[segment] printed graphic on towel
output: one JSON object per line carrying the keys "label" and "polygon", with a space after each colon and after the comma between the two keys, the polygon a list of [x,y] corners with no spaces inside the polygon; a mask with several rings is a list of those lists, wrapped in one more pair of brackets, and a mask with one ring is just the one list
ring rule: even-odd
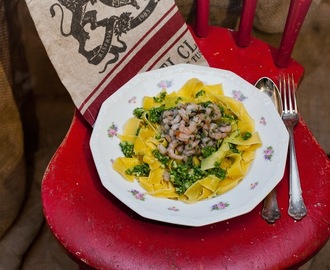
{"label": "printed graphic on towel", "polygon": [[[141,24],[151,15],[159,1],[157,0],[149,0],[145,7],[138,15],[133,17],[131,12],[122,12],[119,16],[111,14],[105,18],[99,19],[100,12],[104,12],[104,5],[118,10],[122,7],[126,6],[130,6],[136,10],[141,10],[137,0],[58,0],[59,3],[53,4],[50,8],[51,17],[57,16],[61,16],[61,23],[59,27],[62,35],[66,37],[71,36],[77,40],[79,44],[78,52],[84,56],[90,64],[99,65],[110,53],[111,57],[104,65],[104,69],[99,73],[103,73],[106,70],[108,65],[117,62],[121,53],[125,52],[127,48],[126,43],[121,39],[121,35],[126,33]],[[88,43],[91,40],[93,31],[102,30],[98,28],[103,28],[103,38],[97,42],[97,45],[92,48],[88,48]],[[66,22],[71,19],[69,30],[65,31],[68,28]],[[56,13],[60,10],[60,14]],[[71,14],[66,11],[69,10]]]}

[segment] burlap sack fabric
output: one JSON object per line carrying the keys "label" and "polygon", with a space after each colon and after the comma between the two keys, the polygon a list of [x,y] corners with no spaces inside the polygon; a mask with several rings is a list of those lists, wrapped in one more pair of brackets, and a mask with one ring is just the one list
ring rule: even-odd
{"label": "burlap sack fabric", "polygon": [[13,84],[12,81],[9,48],[8,34],[6,20],[4,20],[4,8],[1,1],[0,12],[0,49],[0,96],[1,100],[0,105],[0,121],[1,125],[0,140],[0,147],[1,151],[0,160],[0,196],[1,200],[0,207],[0,215],[1,219],[0,226],[0,238],[2,238],[14,221],[21,207],[25,192],[25,176],[23,152],[23,132],[18,109],[14,100],[12,88]]}
{"label": "burlap sack fabric", "polygon": [[24,149],[29,149],[26,142],[24,147],[23,142],[23,127],[18,105],[22,106],[27,93],[31,90],[29,86],[24,79],[24,58],[22,58],[22,48],[18,47],[19,29],[15,25],[19,22],[14,18],[9,16],[8,11],[13,9],[16,5],[18,1],[0,1],[0,125],[1,129],[0,134],[0,269],[18,269],[22,263],[24,256],[36,237],[43,221],[40,200],[40,187],[30,177],[27,172],[31,170],[26,167],[28,156],[24,153]]}
{"label": "burlap sack fabric", "polygon": [[[24,22],[20,21],[12,22],[23,9],[27,12],[27,7],[18,1],[10,1],[0,0],[0,121],[0,255],[0,269],[77,269],[76,265],[69,259],[55,241],[43,219],[40,197],[40,185],[44,169],[56,148],[56,144],[46,149],[35,145],[33,132],[28,133],[26,127],[23,132],[22,126],[35,125],[25,115],[24,103],[30,90],[19,85],[22,75],[22,70],[18,70],[16,63],[24,60],[22,54],[17,52],[18,37],[13,38],[13,33],[20,33],[19,28],[24,28]],[[258,30],[270,33],[278,33],[283,31],[289,1],[275,0],[260,0],[258,6],[255,18],[255,26]],[[211,0],[211,9],[210,18],[212,24],[236,29],[239,19],[241,0],[229,1]],[[194,0],[176,0],[179,10],[187,22],[194,22]],[[51,4],[47,5],[47,1],[36,1],[26,0],[29,6],[38,5],[45,6],[48,12]],[[79,76],[75,71],[72,75],[62,73],[65,84],[71,84],[71,76]],[[309,18],[316,11],[321,2],[317,0],[313,2]],[[48,47],[51,58],[57,58],[58,50]],[[59,35],[59,27],[49,32],[50,35]],[[71,95],[74,102],[79,94],[78,90]],[[45,88],[43,95],[49,95],[55,94]],[[27,102],[28,110],[33,110],[31,103]],[[8,18],[12,18],[9,26],[10,31],[8,31]],[[24,154],[23,135],[25,139],[25,152]],[[66,50],[66,43],[60,45]],[[19,104],[15,103],[14,95]],[[54,3],[58,1],[50,1]],[[71,42],[67,40],[63,42]],[[21,112],[20,118],[19,108]]]}

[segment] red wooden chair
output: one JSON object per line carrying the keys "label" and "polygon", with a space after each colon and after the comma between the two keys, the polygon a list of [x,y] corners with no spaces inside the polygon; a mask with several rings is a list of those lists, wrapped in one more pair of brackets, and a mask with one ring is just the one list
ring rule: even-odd
{"label": "red wooden chair", "polygon": [[[93,162],[89,144],[92,129],[77,111],[67,135],[49,164],[42,183],[42,199],[45,216],[51,230],[70,256],[84,268],[108,269],[283,269],[299,267],[317,253],[329,239],[330,187],[330,162],[302,119],[295,130],[296,148],[304,198],[308,213],[302,220],[296,221],[287,215],[288,199],[288,171],[277,187],[278,201],[283,216],[272,225],[261,218],[262,203],[249,213],[220,223],[201,227],[183,227],[152,221],[141,217],[129,209],[108,192],[102,185]],[[252,83],[265,74],[276,82],[280,73],[293,73],[297,82],[303,77],[304,68],[290,57],[301,24],[309,7],[308,1],[292,1],[287,23],[279,49],[272,48],[268,44],[251,37],[252,21],[255,8],[255,1],[245,1],[242,12],[241,23],[238,31],[208,26],[208,1],[202,0],[197,2],[197,16],[196,25],[191,27],[199,47],[211,66],[233,71]],[[303,10],[299,11],[298,4]]]}

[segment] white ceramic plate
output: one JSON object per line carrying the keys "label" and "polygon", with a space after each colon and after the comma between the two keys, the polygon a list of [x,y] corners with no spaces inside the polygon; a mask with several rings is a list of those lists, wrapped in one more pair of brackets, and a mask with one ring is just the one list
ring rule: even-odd
{"label": "white ceramic plate", "polygon": [[[201,226],[222,221],[247,213],[256,207],[263,199],[279,182],[283,176],[287,153],[288,141],[288,133],[271,100],[268,96],[260,92],[252,85],[234,73],[224,70],[185,64],[139,74],[127,83],[103,103],[94,127],[90,142],[92,153],[101,181],[105,188],[126,205],[145,218],[176,224],[192,226]],[[164,87],[170,92],[178,90],[187,80],[195,77],[208,84],[222,83],[225,95],[233,97],[243,102],[249,114],[255,121],[255,126],[262,140],[263,146],[257,150],[256,157],[246,177],[234,188],[226,193],[211,199],[192,204],[166,199],[156,198],[146,194],[145,190],[136,182],[128,182],[112,169],[112,161],[122,155],[119,145],[119,140],[116,134],[121,132],[123,125],[132,115],[133,109],[142,105],[142,98],[147,95],[154,96]]]}

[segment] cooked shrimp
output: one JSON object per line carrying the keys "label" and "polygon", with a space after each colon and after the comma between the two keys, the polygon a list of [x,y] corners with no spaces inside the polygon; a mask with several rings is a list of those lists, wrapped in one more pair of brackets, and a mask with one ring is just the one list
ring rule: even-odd
{"label": "cooked shrimp", "polygon": [[222,133],[223,134],[220,130],[218,125],[214,123],[211,123],[209,131],[209,137],[216,140],[219,140],[223,138],[222,135],[223,137]]}
{"label": "cooked shrimp", "polygon": [[184,150],[183,153],[184,156],[190,156],[197,155],[197,150],[195,149],[191,149],[187,150]]}
{"label": "cooked shrimp", "polygon": [[192,120],[193,121],[198,125],[200,125],[202,123],[202,119],[200,114],[199,114],[195,116],[194,116]]}
{"label": "cooked shrimp", "polygon": [[178,113],[170,123],[173,125],[179,123],[181,121],[181,117]]}
{"label": "cooked shrimp", "polygon": [[185,150],[189,150],[195,148],[199,145],[200,141],[201,140],[197,140],[193,142],[188,144],[185,146]]}
{"label": "cooked shrimp", "polygon": [[231,131],[231,125],[226,125],[224,126],[220,126],[219,128],[221,132],[228,133]]}
{"label": "cooked shrimp", "polygon": [[193,103],[189,103],[191,104],[187,105],[186,111],[188,115],[192,115],[190,114],[195,113],[199,110],[200,110],[200,105]]}
{"label": "cooked shrimp", "polygon": [[177,134],[176,137],[179,141],[186,142],[187,142],[191,139],[194,138],[188,134],[186,134],[181,132]]}
{"label": "cooked shrimp", "polygon": [[167,152],[167,150],[165,146],[161,144],[159,144],[158,147],[157,147],[160,153],[165,155]]}
{"label": "cooked shrimp", "polygon": [[170,179],[170,173],[166,170],[164,170],[164,172],[163,177],[164,181],[169,181]]}
{"label": "cooked shrimp", "polygon": [[218,140],[225,138],[231,131],[231,125],[218,125],[215,121],[219,120],[222,116],[220,108],[214,103],[205,104],[185,103],[180,103],[176,108],[170,109],[163,112],[162,117],[162,130],[165,134],[161,135],[168,141],[169,145],[165,152],[161,147],[160,151],[167,153],[173,159],[185,161],[188,156],[197,155],[201,154],[201,148],[208,146],[212,146],[216,145]]}
{"label": "cooked shrimp", "polygon": [[209,137],[206,137],[202,139],[202,144],[205,146],[212,146],[216,143]]}
{"label": "cooked shrimp", "polygon": [[171,130],[175,130],[173,131],[178,130],[179,130],[180,124],[181,123],[177,123],[173,125],[172,124]]}
{"label": "cooked shrimp", "polygon": [[182,108],[178,110],[178,113],[184,121],[189,121],[189,116],[184,108]]}
{"label": "cooked shrimp", "polygon": [[206,114],[203,114],[202,116],[203,122],[207,123],[207,124],[211,123],[212,120],[210,116]]}
{"label": "cooked shrimp", "polygon": [[167,152],[170,157],[176,160],[183,160],[184,156],[176,154],[175,152],[177,147],[181,144],[180,143],[178,140],[175,140],[171,141],[167,149]]}
{"label": "cooked shrimp", "polygon": [[174,110],[167,110],[163,112],[162,117],[162,122],[165,124],[170,124],[173,119],[174,112],[172,111]]}
{"label": "cooked shrimp", "polygon": [[180,132],[185,133],[183,134],[187,134],[189,135],[197,131],[197,123],[193,121],[191,121],[189,122],[189,126],[186,127],[185,122],[183,121],[181,121],[179,127]]}
{"label": "cooked shrimp", "polygon": [[213,120],[218,120],[220,119],[222,115],[220,110],[218,106],[215,104],[213,103],[208,106],[212,108],[212,113],[210,114],[210,118]]}

